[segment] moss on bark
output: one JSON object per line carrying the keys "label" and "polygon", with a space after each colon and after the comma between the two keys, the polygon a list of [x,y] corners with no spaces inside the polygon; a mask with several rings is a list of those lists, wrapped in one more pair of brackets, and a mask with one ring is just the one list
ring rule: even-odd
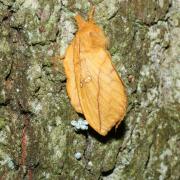
{"label": "moss on bark", "polygon": [[[179,140],[180,133],[179,122],[180,85],[179,62],[180,30],[179,26],[180,18],[180,5],[178,0],[164,0],[154,1],[146,0],[136,1],[112,0],[92,0],[96,7],[95,19],[105,31],[110,40],[109,49],[112,55],[113,63],[127,86],[129,104],[127,116],[116,132],[112,130],[107,137],[100,137],[91,128],[84,132],[76,132],[71,125],[71,121],[80,117],[71,106],[65,90],[65,77],[61,61],[55,62],[53,58],[64,54],[66,47],[73,37],[76,30],[73,15],[78,12],[85,16],[90,8],[90,1],[80,0],[63,1],[54,0],[50,1],[32,0],[18,0],[8,1],[0,0],[0,133],[0,177],[6,179],[21,179],[25,178],[42,179],[111,179],[115,180],[126,179],[180,179]],[[81,158],[77,159],[75,154],[80,152]]]}

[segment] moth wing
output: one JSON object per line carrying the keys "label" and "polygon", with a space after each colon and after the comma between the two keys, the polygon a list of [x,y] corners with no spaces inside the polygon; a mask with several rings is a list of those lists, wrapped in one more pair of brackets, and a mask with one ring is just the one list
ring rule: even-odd
{"label": "moth wing", "polygon": [[73,61],[74,55],[73,51],[74,45],[74,41],[72,41],[72,42],[67,49],[64,61],[63,62],[64,67],[66,76],[67,78],[66,87],[68,95],[70,98],[71,103],[73,107],[74,107],[77,112],[82,113],[82,111],[78,95],[75,79],[74,65]]}
{"label": "moth wing", "polygon": [[121,80],[113,66],[111,62],[111,58],[107,50],[100,48],[98,49],[93,49],[92,51],[88,52],[79,53],[79,57],[76,56],[74,64],[76,64],[75,69],[76,82],[80,101],[83,113],[86,119],[92,128],[96,130],[100,135],[106,135],[111,128],[116,125],[120,123],[123,119],[125,115],[127,103],[127,98],[124,86]]}

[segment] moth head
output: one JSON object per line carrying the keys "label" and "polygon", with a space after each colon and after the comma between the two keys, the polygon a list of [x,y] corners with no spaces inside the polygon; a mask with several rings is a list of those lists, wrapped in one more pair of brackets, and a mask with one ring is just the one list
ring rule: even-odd
{"label": "moth head", "polygon": [[104,48],[107,48],[108,44],[108,41],[104,33],[100,27],[99,27],[95,24],[94,23],[90,29],[89,27],[89,31],[88,33],[89,37],[91,40],[92,46],[96,46]]}
{"label": "moth head", "polygon": [[93,19],[92,18],[87,21],[84,20],[80,15],[76,15],[75,18],[76,21],[78,26],[78,32],[82,38],[82,42],[84,38],[84,44],[86,44],[86,46],[93,47],[98,47],[107,48],[108,44],[108,42],[107,38],[106,38],[104,33],[100,27],[96,25]]}

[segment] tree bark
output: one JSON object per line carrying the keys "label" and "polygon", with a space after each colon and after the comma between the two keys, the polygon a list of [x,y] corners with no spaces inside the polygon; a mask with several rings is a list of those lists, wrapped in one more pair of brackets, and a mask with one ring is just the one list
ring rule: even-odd
{"label": "tree bark", "polygon": [[[53,0],[49,1],[27,0],[0,0],[0,179],[45,179],[92,180],[101,179],[105,180],[148,179],[167,179],[176,180],[180,179],[180,119],[179,114],[180,92],[180,66],[179,62],[180,58],[180,0],[161,0],[157,1],[147,0],[96,0],[92,1],[80,0]],[[110,40],[109,48],[115,67],[126,85],[128,94],[128,111],[124,120],[115,132],[114,128],[105,138],[100,136],[90,128],[86,131],[76,131],[71,125],[71,120],[76,120],[80,117],[71,106],[65,89],[66,79],[61,61],[56,57],[64,55],[66,48],[76,32],[76,27],[73,16],[77,12],[86,17],[92,3],[96,6],[95,20],[105,31]]]}

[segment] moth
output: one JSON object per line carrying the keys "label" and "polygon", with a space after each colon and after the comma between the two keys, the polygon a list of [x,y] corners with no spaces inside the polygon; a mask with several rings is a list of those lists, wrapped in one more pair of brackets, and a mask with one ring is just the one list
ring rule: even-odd
{"label": "moth", "polygon": [[127,97],[125,87],[122,81],[114,67],[112,63],[110,54],[107,49],[108,42],[103,31],[95,22],[93,18],[95,8],[91,8],[93,9],[89,13],[88,19],[86,22],[80,15],[76,15],[75,18],[78,28],[74,38],[68,47],[65,54],[65,58],[63,63],[67,80],[66,86],[68,95],[70,99],[72,105],[78,113],[83,114],[91,127],[97,132],[104,137],[115,125],[116,129],[123,119],[126,113],[127,105]]}

